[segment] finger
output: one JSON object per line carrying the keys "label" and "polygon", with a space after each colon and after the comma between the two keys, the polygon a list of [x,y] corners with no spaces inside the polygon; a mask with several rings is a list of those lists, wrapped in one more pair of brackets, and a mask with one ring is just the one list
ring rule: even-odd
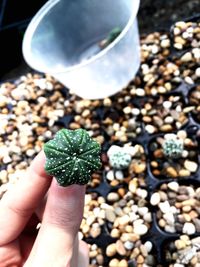
{"label": "finger", "polygon": [[79,247],[78,262],[78,267],[88,267],[89,265],[89,250],[88,246],[85,242],[81,240],[80,242],[79,240]]}
{"label": "finger", "polygon": [[43,218],[42,224],[32,251],[30,257],[25,265],[26,267],[35,266],[39,267],[48,266],[56,267],[69,266],[72,256],[75,239],[81,223],[83,212],[84,201],[85,187],[78,185],[73,185],[69,187],[64,188],[59,186],[55,180],[53,180],[50,188]]}
{"label": "finger", "polygon": [[26,173],[25,177],[23,177],[5,194],[0,202],[0,246],[8,243],[17,238],[17,237],[23,229],[27,222],[39,203],[46,193],[51,183],[51,178],[45,172],[44,167],[45,159],[44,152],[40,152],[37,156],[33,161],[31,165],[28,169]]}
{"label": "finger", "polygon": [[21,266],[22,262],[22,257],[20,252],[19,243],[17,240],[14,241],[2,247],[0,247],[0,267],[4,267],[13,266],[11,267],[17,266]]}
{"label": "finger", "polygon": [[88,246],[85,242],[81,240],[79,241],[77,235],[76,240],[74,246],[72,259],[71,261],[71,265],[69,266],[76,267],[88,267],[89,265],[89,251]]}

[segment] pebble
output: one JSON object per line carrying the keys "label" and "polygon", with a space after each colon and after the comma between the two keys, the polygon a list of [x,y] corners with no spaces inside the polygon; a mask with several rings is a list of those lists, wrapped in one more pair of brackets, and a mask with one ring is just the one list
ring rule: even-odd
{"label": "pebble", "polygon": [[124,243],[124,247],[128,250],[132,250],[134,246],[134,243],[128,240],[129,241],[127,241]]}
{"label": "pebble", "polygon": [[139,225],[135,225],[133,231],[134,229],[134,233],[140,235],[140,236],[146,234],[148,231],[148,227],[146,225],[142,224],[137,224]]}
{"label": "pebble", "polygon": [[185,53],[181,58],[182,63],[183,62],[187,62],[192,61],[192,54],[189,52]]}
{"label": "pebble", "polygon": [[179,188],[179,184],[176,182],[171,182],[169,183],[168,184],[168,188],[172,190],[173,191],[178,192]]}
{"label": "pebble", "polygon": [[128,262],[124,259],[122,260],[118,263],[118,267],[128,267]]}
{"label": "pebble", "polygon": [[116,216],[113,210],[109,209],[106,209],[105,212],[105,216],[108,221],[113,223],[116,219]]}
{"label": "pebble", "polygon": [[114,172],[115,171],[111,170],[107,172],[106,177],[109,181],[113,181],[115,177],[114,174]]}
{"label": "pebble", "polygon": [[191,172],[190,171],[185,169],[181,169],[178,174],[180,174],[178,175],[182,177],[189,176],[190,176]]}
{"label": "pebble", "polygon": [[191,172],[196,172],[198,168],[198,164],[196,162],[188,160],[185,160],[184,163],[185,170],[186,169]]}
{"label": "pebble", "polygon": [[121,240],[117,240],[116,245],[116,250],[119,255],[124,256],[126,255],[126,250],[124,246],[124,245]]}
{"label": "pebble", "polygon": [[111,243],[113,244],[108,245],[106,249],[106,255],[109,257],[113,257],[117,252],[116,248],[116,244],[115,243]]}
{"label": "pebble", "polygon": [[145,90],[141,88],[137,88],[135,92],[137,96],[141,96],[139,97],[145,96]]}
{"label": "pebble", "polygon": [[119,260],[114,258],[115,259],[112,259],[109,263],[109,267],[118,267],[119,265]]}
{"label": "pebble", "polygon": [[166,202],[161,202],[159,203],[159,207],[163,214],[164,213],[169,213],[170,211],[170,205],[168,201],[164,201]]}
{"label": "pebble", "polygon": [[119,195],[117,193],[113,192],[112,192],[108,194],[107,199],[107,200],[111,202],[115,202],[119,200]]}
{"label": "pebble", "polygon": [[156,132],[156,128],[152,125],[149,124],[145,126],[145,130],[150,134],[152,134]]}
{"label": "pebble", "polygon": [[122,180],[124,179],[124,175],[122,171],[121,170],[117,170],[115,173],[115,175],[116,179],[121,181]]}
{"label": "pebble", "polygon": [[166,169],[166,173],[170,176],[174,178],[175,178],[179,175],[178,174],[175,168],[174,168],[170,166],[171,167],[167,167]]}
{"label": "pebble", "polygon": [[196,231],[196,229],[193,223],[186,222],[183,227],[183,233],[190,235],[194,234]]}
{"label": "pebble", "polygon": [[150,253],[153,247],[153,246],[152,242],[148,241],[147,240],[144,244],[145,247],[148,253]]}
{"label": "pebble", "polygon": [[154,194],[152,195],[150,201],[151,205],[155,206],[159,204],[161,200],[160,197],[160,195],[157,191],[156,193],[152,193]]}

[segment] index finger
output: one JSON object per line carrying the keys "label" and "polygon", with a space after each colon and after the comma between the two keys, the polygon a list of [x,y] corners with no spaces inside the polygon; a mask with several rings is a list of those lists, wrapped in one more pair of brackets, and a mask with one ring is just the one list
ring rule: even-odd
{"label": "index finger", "polygon": [[25,177],[20,178],[16,185],[12,187],[9,191],[5,193],[0,203],[0,246],[4,245],[8,243],[17,238],[25,226],[27,222],[39,204],[42,199],[45,195],[49,188],[51,183],[51,177],[46,174],[44,168],[45,160],[45,156],[43,151],[41,151],[32,162],[26,173]]}

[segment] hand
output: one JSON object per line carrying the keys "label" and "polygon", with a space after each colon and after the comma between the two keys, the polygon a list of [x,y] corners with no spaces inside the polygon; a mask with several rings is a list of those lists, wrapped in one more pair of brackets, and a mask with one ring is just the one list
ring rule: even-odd
{"label": "hand", "polygon": [[[21,178],[11,189],[6,192],[0,202],[0,267],[86,267],[89,265],[88,260],[88,249],[86,244],[82,241],[78,242],[77,236],[83,213],[85,188],[84,186],[74,185],[65,188],[58,185],[56,180],[46,174],[44,170],[45,156],[41,151],[33,161],[31,165],[26,172],[26,176]],[[35,229],[40,219],[41,225],[39,230]]]}

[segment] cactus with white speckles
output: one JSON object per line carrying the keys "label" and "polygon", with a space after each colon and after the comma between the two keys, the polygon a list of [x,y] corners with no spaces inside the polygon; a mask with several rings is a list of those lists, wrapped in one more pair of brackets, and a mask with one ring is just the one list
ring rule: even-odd
{"label": "cactus with white speckles", "polygon": [[168,134],[169,138],[168,136],[167,139],[165,139],[162,145],[163,152],[166,157],[168,157],[172,159],[177,159],[181,157],[184,149],[184,145],[183,140],[178,138],[175,134]]}
{"label": "cactus with white speckles", "polygon": [[87,184],[91,176],[92,172],[96,170],[101,167],[100,156],[100,145],[94,140],[90,137],[86,130],[82,129],[73,130],[63,129],[58,131],[54,139],[47,142],[44,146],[44,151],[46,156],[46,160],[45,169],[47,173],[55,177],[60,186],[67,186],[73,184],[81,184],[79,185]]}
{"label": "cactus with white speckles", "polygon": [[114,145],[110,147],[107,153],[108,157],[109,157],[109,161],[111,166],[117,169],[123,169],[127,168],[130,164],[132,159],[130,153],[127,153],[123,147],[119,147],[119,146]]}

